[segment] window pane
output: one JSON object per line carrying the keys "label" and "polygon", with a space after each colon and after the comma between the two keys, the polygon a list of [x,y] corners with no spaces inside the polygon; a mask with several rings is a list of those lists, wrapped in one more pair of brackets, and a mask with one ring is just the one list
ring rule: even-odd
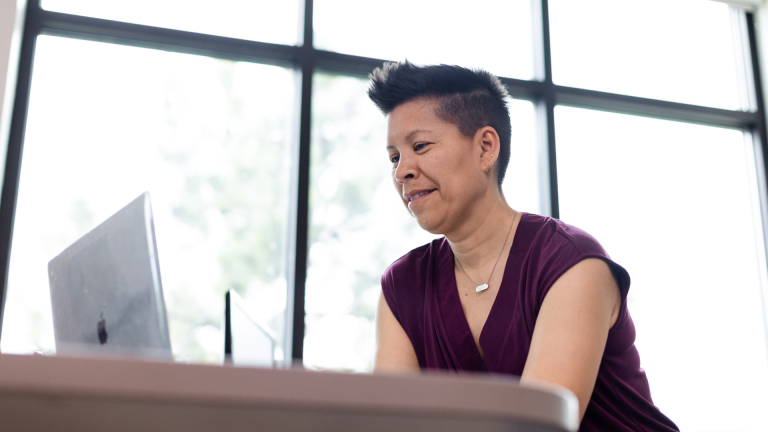
{"label": "window pane", "polygon": [[[373,6],[372,3],[352,0],[316,0],[314,4],[314,24],[315,46],[321,49],[389,60],[408,60],[422,64],[445,63],[482,68],[501,76],[528,79],[533,76],[531,0],[479,0],[472,2],[471,10],[464,1],[406,0],[394,0]],[[470,11],[483,11],[482,15],[468,16]]]}
{"label": "window pane", "polygon": [[47,10],[112,20],[250,40],[293,45],[297,45],[299,17],[299,0],[279,1],[253,0],[246,1],[240,0],[193,1],[175,0],[42,0],[42,7]]}
{"label": "window pane", "polygon": [[720,3],[698,0],[582,0],[550,0],[551,33],[553,64],[553,78],[556,84],[658,99],[730,109],[741,109],[728,5]]}
{"label": "window pane", "polygon": [[[366,371],[372,368],[375,343],[375,312],[380,293],[380,277],[391,263],[412,249],[428,242],[436,237],[421,229],[404,208],[392,183],[391,170],[386,151],[385,118],[366,96],[368,81],[354,78],[319,74],[314,77],[312,148],[311,162],[309,263],[306,292],[306,333],[304,345],[304,364],[310,368],[358,371]],[[505,185],[508,201],[515,206],[518,201],[524,210],[537,211],[538,191],[530,192],[531,178],[537,176],[529,167],[528,159],[533,156],[533,109],[531,103],[513,100],[511,110],[513,117],[513,149],[508,179]]]}
{"label": "window pane", "polygon": [[12,250],[2,352],[54,351],[47,271],[48,260],[145,190],[150,190],[173,352],[178,361],[218,362],[223,351],[222,322],[225,290],[234,288],[248,301],[255,315],[282,337],[286,290],[284,240],[286,226],[294,86],[293,71],[275,67],[43,36],[38,40]]}
{"label": "window pane", "polygon": [[367,97],[367,80],[316,73],[313,85],[312,134],[310,201],[309,263],[306,290],[306,334],[304,344],[304,365],[313,368],[358,371],[371,370],[374,351],[374,318],[380,292],[380,277],[389,264],[413,248],[430,241],[434,236],[420,229],[400,201],[389,177],[390,169],[385,148],[385,118]]}
{"label": "window pane", "polygon": [[768,403],[768,367],[764,314],[760,292],[765,263],[758,258],[764,247],[757,212],[753,152],[739,131],[569,108],[556,108],[558,173],[562,220],[584,229],[596,237],[618,263],[626,267],[632,279],[628,302],[637,330],[637,346],[650,382],[654,403],[684,430],[716,431],[721,430],[759,431],[768,429],[764,410]]}
{"label": "window pane", "polygon": [[535,130],[534,106],[531,102],[514,99],[510,101],[509,107],[512,129],[510,160],[502,187],[506,200],[515,210],[537,214],[541,213],[540,200],[540,194],[538,149],[536,145]]}

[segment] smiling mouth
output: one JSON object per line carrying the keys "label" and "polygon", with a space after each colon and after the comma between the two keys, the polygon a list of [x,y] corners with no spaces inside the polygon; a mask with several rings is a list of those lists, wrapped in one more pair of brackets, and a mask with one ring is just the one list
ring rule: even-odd
{"label": "smiling mouth", "polygon": [[410,196],[409,203],[414,201],[421,197],[431,193],[435,191],[437,189],[432,189],[434,190],[425,191],[417,194],[411,197]]}

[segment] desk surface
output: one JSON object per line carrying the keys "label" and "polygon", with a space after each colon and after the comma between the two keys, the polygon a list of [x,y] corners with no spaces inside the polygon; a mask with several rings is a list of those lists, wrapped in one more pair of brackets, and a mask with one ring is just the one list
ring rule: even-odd
{"label": "desk surface", "polygon": [[260,369],[165,363],[111,359],[0,355],[0,419],[4,430],[113,431],[279,431],[473,431],[576,431],[578,427],[577,399],[570,392],[554,387],[520,385],[514,380],[503,377],[439,375],[370,375]]}

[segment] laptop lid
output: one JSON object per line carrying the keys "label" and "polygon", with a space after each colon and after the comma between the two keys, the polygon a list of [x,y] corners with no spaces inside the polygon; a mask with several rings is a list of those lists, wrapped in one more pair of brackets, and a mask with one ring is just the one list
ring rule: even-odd
{"label": "laptop lid", "polygon": [[55,339],[57,353],[67,355],[99,355],[137,357],[173,361],[160,275],[149,193],[145,192],[50,261],[48,266]]}

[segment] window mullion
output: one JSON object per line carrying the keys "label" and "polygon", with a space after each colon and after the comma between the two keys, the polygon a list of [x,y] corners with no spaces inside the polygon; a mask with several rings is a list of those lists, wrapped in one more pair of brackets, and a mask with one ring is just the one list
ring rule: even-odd
{"label": "window mullion", "polygon": [[559,208],[555,138],[554,109],[556,101],[555,96],[555,88],[552,77],[552,65],[549,22],[549,15],[548,0],[533,0],[534,28],[534,65],[535,79],[543,83],[542,91],[536,103],[537,131],[537,138],[539,151],[540,199],[541,207],[540,212],[544,215],[559,218]]}
{"label": "window mullion", "polygon": [[11,123],[5,158],[5,167],[0,200],[0,339],[2,335],[2,327],[4,315],[4,310],[7,293],[10,258],[15,212],[17,202],[20,168],[27,118],[36,40],[40,30],[40,21],[39,17],[40,5],[40,0],[29,0],[26,7],[23,36],[22,40]]}
{"label": "window mullion", "polygon": [[286,302],[285,329],[285,366],[290,367],[293,362],[301,362],[303,358],[303,347],[305,328],[305,295],[307,268],[310,154],[312,80],[315,67],[315,59],[313,43],[313,0],[304,0],[302,47],[301,46],[299,66],[297,70],[299,87],[298,122],[299,127],[298,148],[294,155],[295,164],[292,179],[291,219],[293,223],[289,225],[288,272],[288,293]]}

